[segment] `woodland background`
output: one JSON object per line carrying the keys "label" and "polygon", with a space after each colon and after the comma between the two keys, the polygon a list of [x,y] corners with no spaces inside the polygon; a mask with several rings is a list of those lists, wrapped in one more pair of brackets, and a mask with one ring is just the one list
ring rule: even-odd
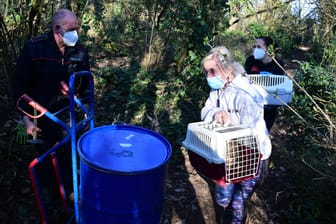
{"label": "woodland background", "polygon": [[11,98],[11,79],[17,58],[25,40],[49,30],[51,16],[60,6],[72,9],[81,21],[80,40],[89,47],[91,64],[95,79],[95,100],[96,126],[122,121],[131,124],[143,126],[161,133],[171,142],[174,152],[170,165],[169,175],[174,175],[174,166],[178,166],[185,152],[181,145],[185,137],[187,124],[200,120],[200,110],[203,105],[209,90],[200,69],[200,61],[211,46],[225,45],[232,51],[237,60],[243,64],[245,59],[251,52],[255,36],[270,35],[277,42],[278,46],[274,53],[286,62],[285,69],[296,85],[292,104],[283,107],[274,132],[281,132],[283,136],[284,146],[276,149],[277,159],[271,159],[269,166],[269,170],[283,169],[288,176],[291,189],[288,198],[288,210],[281,214],[283,223],[332,223],[336,218],[335,192],[336,178],[335,174],[336,162],[335,127],[336,111],[336,0],[228,0],[158,0],[154,1],[144,0],[131,1],[58,0],[53,1],[35,0],[30,1],[12,0],[5,0],[0,2],[0,112],[1,160],[0,183],[1,204],[0,219],[4,223],[10,219],[15,223],[33,223],[29,208],[20,205],[35,206],[29,187],[29,181],[23,172],[31,156],[27,147],[16,141],[18,116]]}

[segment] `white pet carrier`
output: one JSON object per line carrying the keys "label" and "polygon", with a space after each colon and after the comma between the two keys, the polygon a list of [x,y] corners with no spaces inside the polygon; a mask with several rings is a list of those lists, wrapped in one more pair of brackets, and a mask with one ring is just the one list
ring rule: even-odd
{"label": "white pet carrier", "polygon": [[223,164],[223,169],[225,169],[225,181],[229,183],[255,176],[257,174],[261,156],[259,149],[259,145],[256,136],[250,128],[246,128],[239,126],[226,127],[219,124],[203,122],[196,122],[188,124],[186,139],[182,143],[185,148],[205,159],[209,164],[206,164],[207,167],[200,167],[201,171],[209,168],[213,164]]}
{"label": "white pet carrier", "polygon": [[290,103],[292,100],[293,85],[293,81],[288,77],[285,75],[262,74],[249,74],[248,73],[247,78],[252,81],[253,84],[257,89],[263,96],[265,100],[264,104],[267,105],[285,105],[286,103]]}

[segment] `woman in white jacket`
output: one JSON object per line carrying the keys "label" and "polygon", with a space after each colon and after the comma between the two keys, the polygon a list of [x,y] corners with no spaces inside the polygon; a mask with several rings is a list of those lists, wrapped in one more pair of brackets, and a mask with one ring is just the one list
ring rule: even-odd
{"label": "woman in white jacket", "polygon": [[[202,120],[210,122],[215,122],[228,125],[238,125],[254,129],[258,139],[262,156],[262,160],[268,159],[271,153],[271,144],[263,116],[263,97],[259,93],[243,75],[245,72],[243,66],[236,62],[227,48],[220,46],[212,49],[202,60],[202,67],[207,79],[208,84],[211,88],[210,94],[201,112],[201,116]],[[232,219],[231,223],[241,223],[244,217],[244,202],[248,199],[254,188],[254,187],[260,176],[262,166],[260,166],[258,175],[254,178],[235,183],[223,184],[216,184],[216,203],[223,207],[227,208],[232,200]]]}

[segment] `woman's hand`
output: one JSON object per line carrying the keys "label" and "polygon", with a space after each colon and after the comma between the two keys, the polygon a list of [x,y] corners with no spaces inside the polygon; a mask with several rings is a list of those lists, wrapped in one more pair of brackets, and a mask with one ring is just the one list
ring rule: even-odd
{"label": "woman's hand", "polygon": [[225,111],[221,111],[217,113],[216,113],[214,117],[215,122],[222,124],[225,124],[231,121],[230,120],[228,113]]}

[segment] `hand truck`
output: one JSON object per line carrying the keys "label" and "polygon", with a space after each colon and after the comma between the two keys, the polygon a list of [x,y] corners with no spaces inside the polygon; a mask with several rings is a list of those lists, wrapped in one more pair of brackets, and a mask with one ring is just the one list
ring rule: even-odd
{"label": "hand truck", "polygon": [[[72,221],[75,216],[76,223],[79,223],[79,208],[77,162],[77,152],[76,148],[77,142],[77,134],[86,128],[90,129],[94,128],[94,95],[93,93],[94,89],[93,76],[90,71],[79,71],[81,72],[76,72],[71,75],[69,81],[69,89],[68,93],[69,101],[69,105],[62,109],[54,113],[49,112],[48,109],[40,105],[29,96],[24,94],[18,99],[17,104],[18,109],[22,111],[26,115],[31,118],[36,119],[45,116],[58,125],[66,132],[66,136],[54,145],[44,153],[30,162],[28,169],[33,188],[43,224],[48,223],[48,219],[45,205],[43,201],[40,187],[35,168],[41,162],[49,156],[51,159],[53,168],[55,173],[61,200],[63,206],[69,214],[73,214],[69,217],[68,223],[72,222]],[[72,171],[74,202],[74,213],[67,199],[62,176],[58,162],[56,151],[62,146],[70,142],[71,147]],[[79,78],[89,78],[89,95],[81,99],[77,98],[74,91],[75,81]],[[34,115],[29,114],[20,107],[20,101],[24,101],[36,111],[40,113],[38,114],[34,113]],[[59,118],[59,113],[69,110],[70,124],[68,124]],[[83,114],[83,118],[76,122],[76,114],[78,114],[78,109]],[[84,99],[88,104],[83,104]]]}

